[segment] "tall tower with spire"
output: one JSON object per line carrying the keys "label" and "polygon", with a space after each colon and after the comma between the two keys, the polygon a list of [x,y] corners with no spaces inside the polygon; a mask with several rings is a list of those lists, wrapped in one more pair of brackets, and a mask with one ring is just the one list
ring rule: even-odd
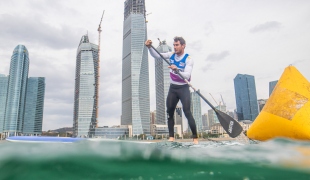
{"label": "tall tower with spire", "polygon": [[126,0],[124,3],[124,13],[123,36],[122,70],[122,108],[121,125],[132,125],[132,131],[133,135],[146,134],[150,134],[150,108],[149,85],[148,53],[148,51],[144,43],[147,38],[147,29],[145,15],[145,0]]}
{"label": "tall tower with spire", "polygon": [[27,82],[28,78],[29,64],[29,56],[27,48],[23,45],[18,45],[14,50],[11,59],[9,76],[8,85],[7,97],[6,106],[5,117],[4,128],[4,132],[8,132],[7,136],[17,135],[22,133],[22,128],[24,116],[26,97]]}
{"label": "tall tower with spire", "polygon": [[98,59],[98,45],[93,44],[89,42],[88,35],[84,35],[81,39],[77,50],[76,61],[75,86],[74,100],[74,104],[73,135],[76,137],[92,137],[94,133],[94,130],[97,125],[97,119],[96,115],[98,110],[97,104],[98,90],[96,87],[98,84],[98,68],[99,64]]}

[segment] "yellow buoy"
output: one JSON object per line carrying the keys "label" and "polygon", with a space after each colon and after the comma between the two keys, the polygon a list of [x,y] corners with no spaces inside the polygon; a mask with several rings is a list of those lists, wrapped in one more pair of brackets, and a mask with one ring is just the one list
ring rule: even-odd
{"label": "yellow buoy", "polygon": [[262,110],[255,120],[250,128],[247,132],[247,136],[252,139],[259,140],[263,141],[277,137],[283,137],[302,140],[310,140],[310,84],[306,78],[293,66],[288,66],[284,71],[272,93],[270,97]]}

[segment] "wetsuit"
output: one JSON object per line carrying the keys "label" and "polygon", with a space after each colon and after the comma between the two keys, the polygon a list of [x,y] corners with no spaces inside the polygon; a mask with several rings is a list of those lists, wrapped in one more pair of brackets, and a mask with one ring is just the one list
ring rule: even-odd
{"label": "wetsuit", "polygon": [[[174,125],[175,123],[174,118],[174,114],[178,101],[181,100],[183,111],[187,119],[194,138],[197,138],[197,130],[195,121],[190,110],[190,92],[188,84],[177,74],[170,68],[170,86],[166,102],[168,122],[169,137],[174,137]],[[176,54],[169,52],[167,53],[160,53],[164,58],[169,59],[170,63],[177,66],[181,75],[189,81],[190,81],[191,73],[193,66],[193,61],[189,55],[185,53],[183,55],[179,56]],[[149,48],[150,53],[154,58],[158,59],[162,58],[151,48]]]}

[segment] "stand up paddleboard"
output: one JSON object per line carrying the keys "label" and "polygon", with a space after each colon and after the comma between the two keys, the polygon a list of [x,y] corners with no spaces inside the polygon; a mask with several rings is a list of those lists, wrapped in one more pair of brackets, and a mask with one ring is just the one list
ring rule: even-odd
{"label": "stand up paddleboard", "polygon": [[86,139],[80,138],[62,137],[57,137],[39,136],[13,136],[11,137],[6,138],[7,141],[14,142],[39,142],[54,143],[52,142],[61,143],[71,143],[84,140]]}
{"label": "stand up paddleboard", "polygon": [[128,141],[111,139],[91,138],[81,138],[63,137],[57,137],[39,136],[14,136],[6,138],[7,141],[14,142],[23,142],[48,143],[70,143],[82,141],[86,141],[101,142],[105,142],[132,143],[146,144],[155,143],[153,142],[135,141]]}

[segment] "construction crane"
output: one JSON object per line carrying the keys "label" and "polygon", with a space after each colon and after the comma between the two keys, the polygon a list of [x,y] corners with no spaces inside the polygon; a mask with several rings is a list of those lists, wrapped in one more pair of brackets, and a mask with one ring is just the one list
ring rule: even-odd
{"label": "construction crane", "polygon": [[98,31],[99,35],[98,44],[98,57],[97,74],[97,83],[96,90],[97,94],[96,101],[96,109],[97,107],[96,114],[96,127],[98,127],[98,120],[99,98],[99,86],[100,70],[100,48],[101,34],[102,30],[101,29],[101,25],[103,17],[105,10],[103,10],[102,16],[99,24]]}
{"label": "construction crane", "polygon": [[221,94],[221,98],[224,106],[226,106],[226,105],[223,99],[222,95]]}
{"label": "construction crane", "polygon": [[212,95],[213,94],[209,93],[217,105],[219,105]]}
{"label": "construction crane", "polygon": [[[153,13],[151,12],[145,15],[145,19],[146,17],[147,16],[151,14]],[[147,20],[144,22],[148,23],[148,20]]]}

